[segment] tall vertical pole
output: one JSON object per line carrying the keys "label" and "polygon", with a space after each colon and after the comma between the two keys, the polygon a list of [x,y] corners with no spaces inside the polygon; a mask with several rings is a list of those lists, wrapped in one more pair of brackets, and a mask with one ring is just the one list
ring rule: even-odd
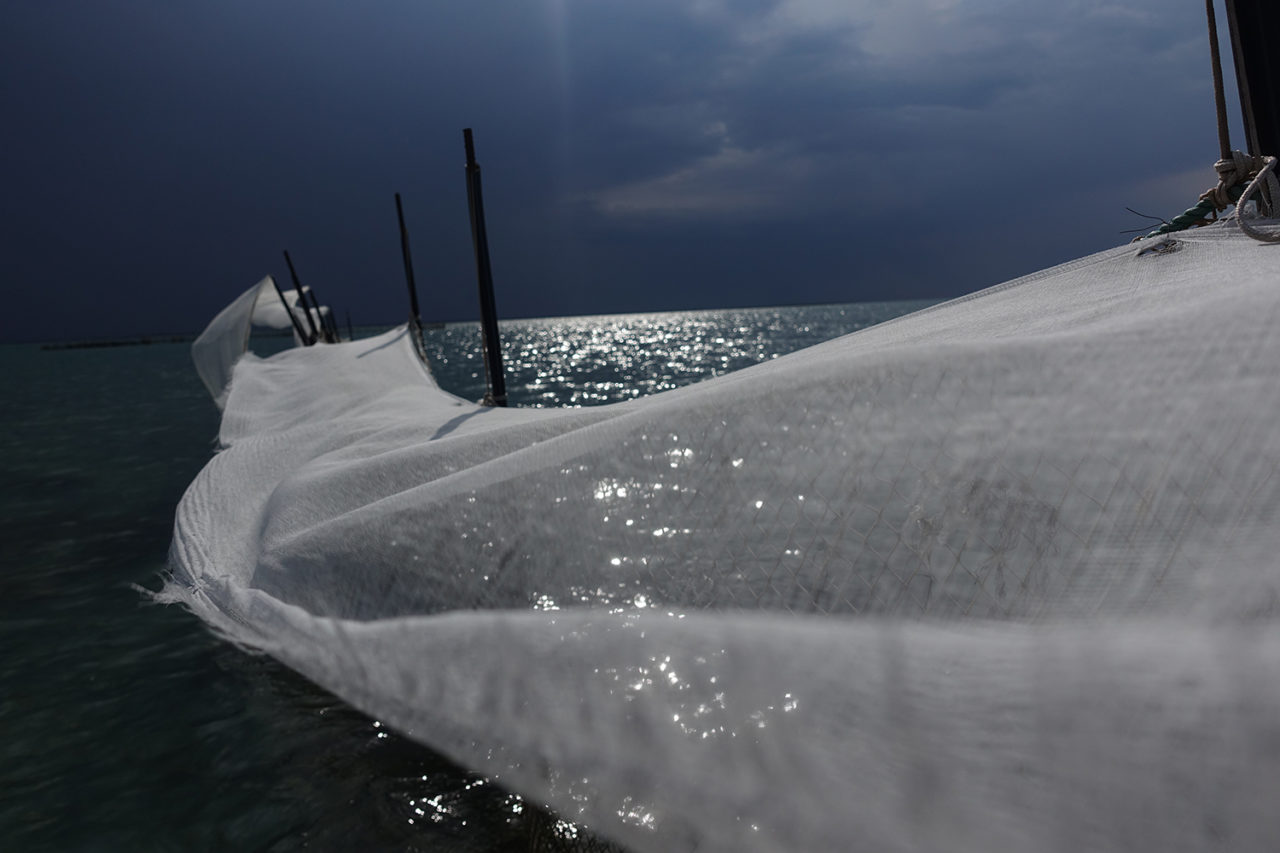
{"label": "tall vertical pole", "polygon": [[286,299],[282,290],[274,278],[274,276],[268,276],[270,279],[298,337],[306,346],[311,346],[314,342],[302,328],[296,315]]}
{"label": "tall vertical pole", "polygon": [[422,350],[422,324],[412,263],[409,239],[403,211],[402,201],[400,194],[396,193],[395,198],[400,234],[403,261],[410,302],[410,322],[416,336],[418,348]]}
{"label": "tall vertical pole", "polygon": [[476,265],[481,315],[482,343],[489,389],[484,401],[487,405],[506,406],[507,402],[503,367],[482,199],[480,167],[476,160],[471,128],[465,128],[464,133],[468,200]]}
{"label": "tall vertical pole", "polygon": [[1232,151],[1230,141],[1219,43],[1214,5],[1214,0],[1206,0],[1206,8],[1211,55],[1212,73],[1220,150],[1220,160],[1230,160]]}
{"label": "tall vertical pole", "polygon": [[300,283],[288,251],[284,250],[284,256],[296,291],[298,295],[298,303],[302,308],[307,320],[307,323],[311,333],[310,343],[315,343],[320,336],[306,299],[304,291]]}

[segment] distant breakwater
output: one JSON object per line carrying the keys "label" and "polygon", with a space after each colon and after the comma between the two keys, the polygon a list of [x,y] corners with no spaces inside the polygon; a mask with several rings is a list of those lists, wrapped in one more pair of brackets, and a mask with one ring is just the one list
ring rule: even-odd
{"label": "distant breakwater", "polygon": [[41,345],[42,350],[57,350],[103,348],[108,348],[157,344],[166,344],[190,342],[194,340],[195,335],[188,334],[182,335],[148,336],[132,338],[51,343]]}

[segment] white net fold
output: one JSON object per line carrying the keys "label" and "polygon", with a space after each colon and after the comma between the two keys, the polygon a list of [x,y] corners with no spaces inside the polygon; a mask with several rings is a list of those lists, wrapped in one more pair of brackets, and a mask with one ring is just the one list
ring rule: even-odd
{"label": "white net fold", "polygon": [[303,345],[297,333],[298,324],[305,324],[308,312],[317,325],[330,314],[328,306],[321,306],[319,312],[301,305],[298,290],[278,291],[271,276],[267,276],[242,294],[215,317],[192,345],[192,353],[197,372],[219,408],[224,409],[235,365],[247,350],[252,329],[258,327],[282,330],[293,327],[295,345]]}
{"label": "white net fold", "polygon": [[1280,842],[1280,572],[1277,568],[1280,442],[1280,251],[1217,226],[1182,235],[1154,253],[1123,246],[736,373],[637,401],[586,409],[484,409],[441,392],[418,362],[404,329],[372,339],[237,363],[216,454],[178,509],[167,597],[184,602],[232,640],[263,649],[398,730],[637,850],[1137,850],[1270,849]]}

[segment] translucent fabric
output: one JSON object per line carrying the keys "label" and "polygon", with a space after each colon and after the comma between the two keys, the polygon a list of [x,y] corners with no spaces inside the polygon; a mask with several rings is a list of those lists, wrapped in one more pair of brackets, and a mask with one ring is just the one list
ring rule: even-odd
{"label": "translucent fabric", "polygon": [[[256,326],[281,330],[294,326],[290,312],[301,322],[305,322],[307,310],[319,321],[320,315],[313,309],[304,309],[298,306],[298,293],[295,289],[278,293],[272,276],[267,276],[245,292],[216,316],[192,345],[192,353],[197,372],[219,408],[224,409],[235,364],[246,353],[252,328]],[[295,327],[294,338],[297,345],[302,344]],[[329,311],[328,306],[320,306],[325,317]]]}
{"label": "translucent fabric", "polygon": [[[290,317],[290,312],[300,320],[305,317],[305,313],[298,305],[298,294],[296,290],[289,290],[278,293],[269,277],[256,286],[257,294],[252,320],[253,325],[262,326],[279,330],[290,329],[293,325],[293,321]],[[282,294],[285,301],[280,300]]]}
{"label": "translucent fabric", "polygon": [[260,295],[272,280],[269,276],[244,293],[219,313],[193,343],[192,354],[197,372],[218,407],[224,408],[234,365],[246,350],[253,318],[257,309]]}
{"label": "translucent fabric", "polygon": [[1100,253],[724,377],[627,403],[584,409],[485,409],[440,392],[415,356],[405,329],[357,342],[241,359],[234,371],[217,453],[178,508],[166,599],[184,603],[232,641],[264,650],[399,731],[636,850],[1269,850],[1280,840],[1280,527],[1280,374],[1280,251],[1218,226]]}

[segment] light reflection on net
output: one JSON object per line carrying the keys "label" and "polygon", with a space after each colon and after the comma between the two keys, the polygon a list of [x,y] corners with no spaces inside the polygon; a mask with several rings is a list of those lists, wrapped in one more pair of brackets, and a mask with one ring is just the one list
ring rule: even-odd
{"label": "light reflection on net", "polygon": [[[886,319],[884,306],[852,305],[806,309],[762,309],[502,322],[509,399],[513,405],[531,407],[595,406],[650,395],[737,370]],[[643,635],[641,616],[682,619],[653,587],[640,582],[655,547],[695,531],[651,516],[656,502],[682,500],[696,492],[697,469],[710,463],[697,453],[697,436],[639,435],[654,466],[649,478],[599,476],[582,496],[609,528],[626,534],[598,558],[604,571],[585,583],[531,591],[526,606],[548,613],[574,607],[598,608]],[[670,711],[663,722],[695,741],[752,736],[753,729],[770,726],[800,705],[791,692],[734,708],[716,682],[716,664],[702,657],[682,662],[661,654],[639,664],[594,672],[611,684],[610,691],[629,701],[656,690],[675,700],[661,704]],[[437,381],[447,390],[473,401],[485,393],[477,325],[459,324],[426,332],[426,347]],[[467,824],[456,795],[426,790],[408,800],[408,820]],[[653,804],[629,798],[616,810],[620,820],[637,828],[654,830],[661,819]],[[545,835],[572,850],[580,832],[570,811],[546,818]],[[572,801],[590,797],[590,779],[560,780]],[[494,531],[485,523],[461,533],[495,549]],[[533,809],[516,795],[508,795],[502,806],[512,820]],[[743,456],[726,460],[731,469],[749,473],[757,460]],[[741,497],[749,510],[759,510],[764,502],[749,492]],[[800,549],[793,546],[786,556],[794,558]],[[902,313],[921,306],[902,305]]]}

